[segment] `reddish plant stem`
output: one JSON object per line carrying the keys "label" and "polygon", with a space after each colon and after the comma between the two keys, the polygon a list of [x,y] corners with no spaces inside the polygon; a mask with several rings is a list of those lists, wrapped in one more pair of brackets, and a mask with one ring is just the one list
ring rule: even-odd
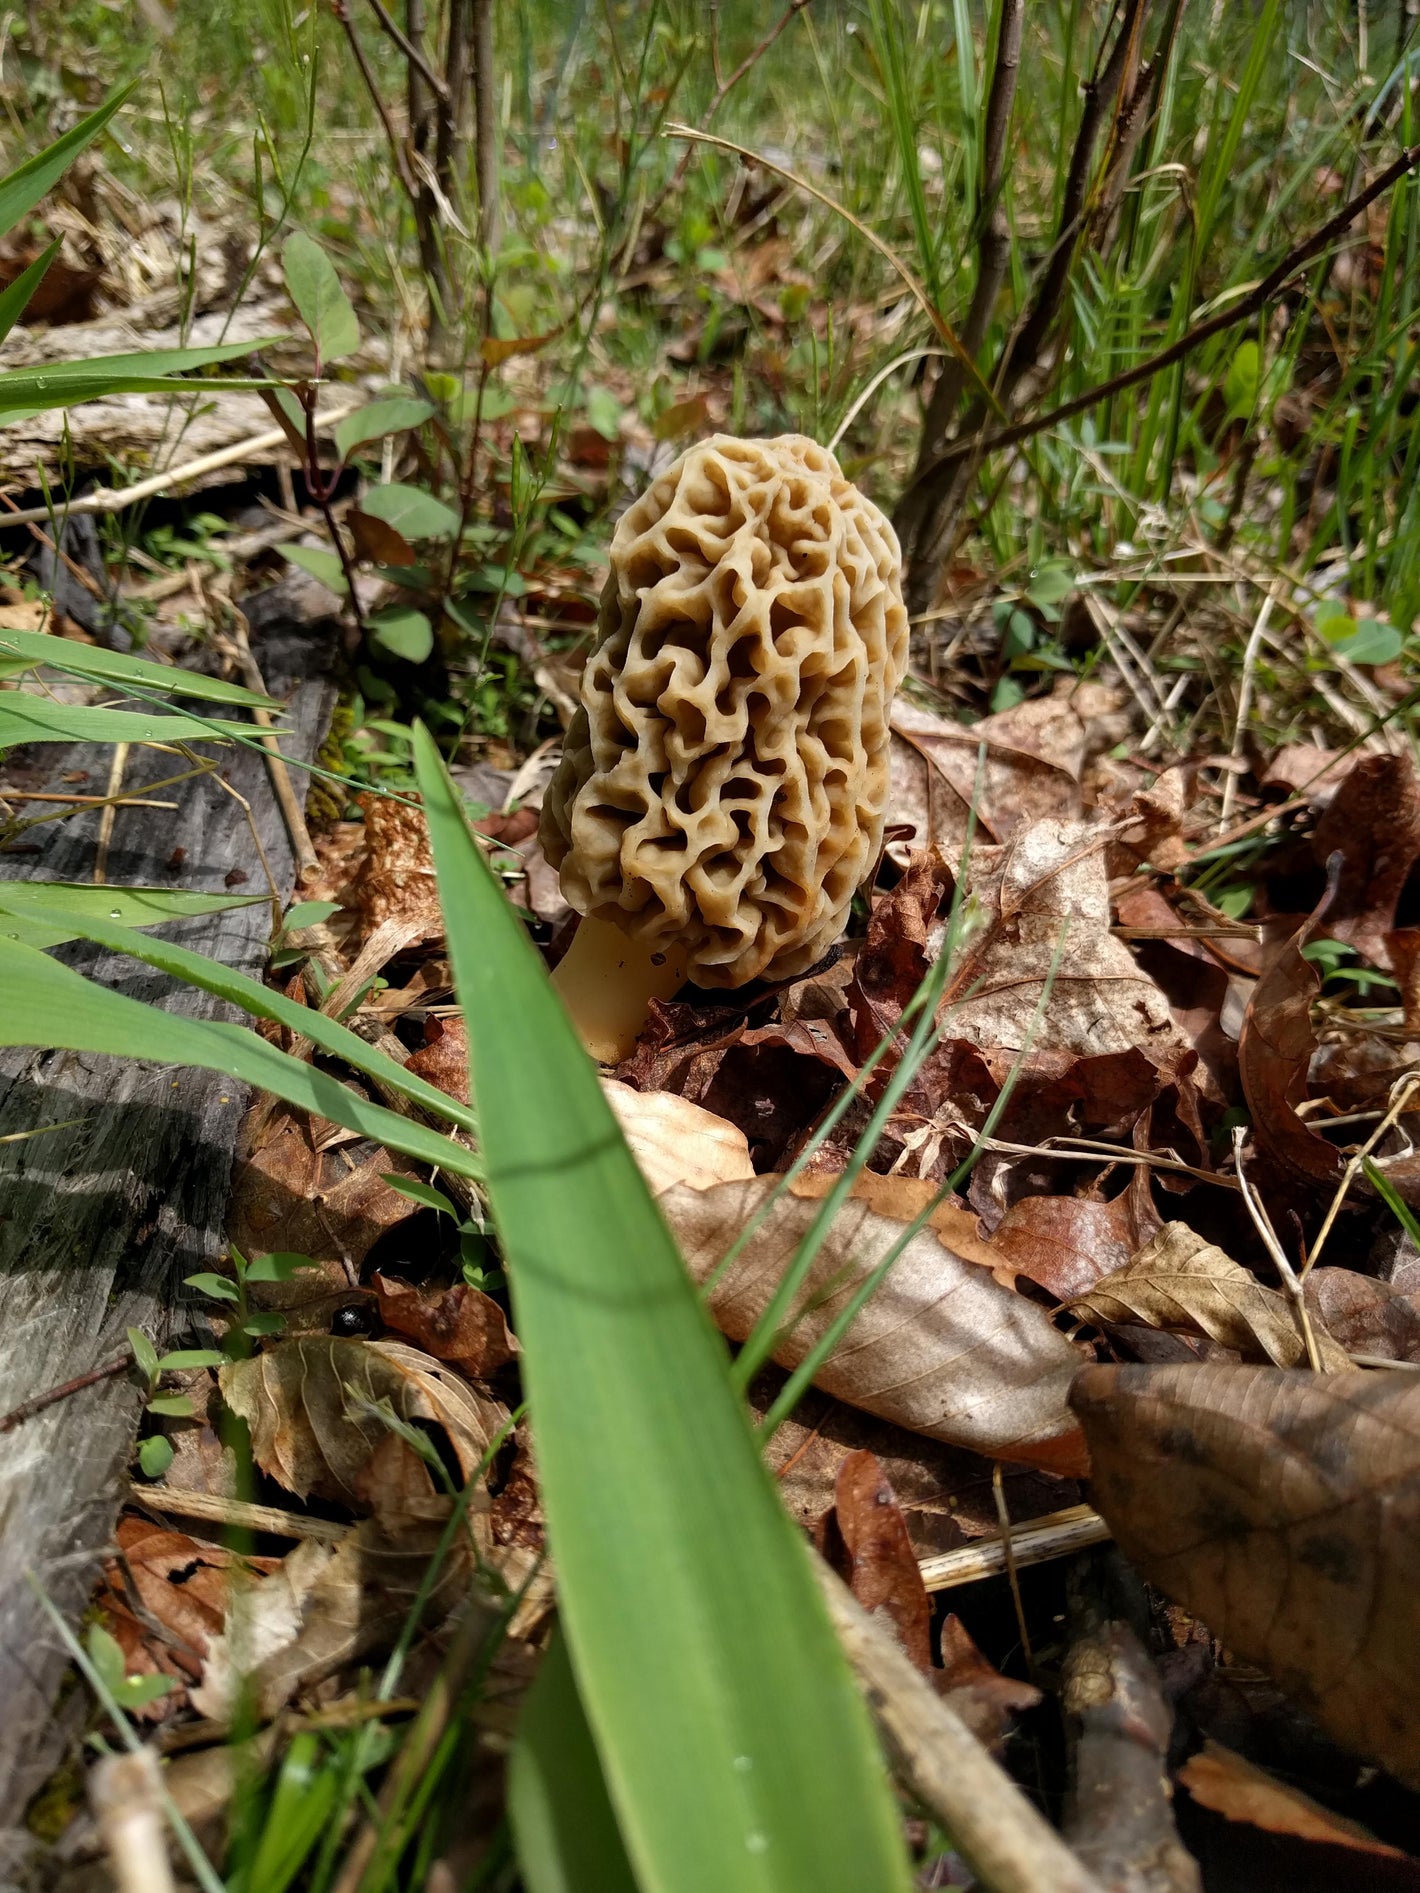
{"label": "reddish plant stem", "polygon": [[45,1391],[21,1403],[0,1417],[0,1434],[6,1433],[47,1408],[79,1391],[113,1377],[131,1366],[134,1357],[130,1351],[114,1361]]}

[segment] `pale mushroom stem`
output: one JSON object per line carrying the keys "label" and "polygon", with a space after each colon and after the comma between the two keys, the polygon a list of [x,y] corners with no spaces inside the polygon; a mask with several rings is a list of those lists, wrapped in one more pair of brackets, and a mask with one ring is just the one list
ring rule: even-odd
{"label": "pale mushroom stem", "polygon": [[589,1054],[601,1064],[617,1064],[633,1050],[652,999],[670,999],[687,979],[686,953],[673,943],[661,945],[632,938],[612,923],[583,916],[567,952],[552,974],[554,983]]}

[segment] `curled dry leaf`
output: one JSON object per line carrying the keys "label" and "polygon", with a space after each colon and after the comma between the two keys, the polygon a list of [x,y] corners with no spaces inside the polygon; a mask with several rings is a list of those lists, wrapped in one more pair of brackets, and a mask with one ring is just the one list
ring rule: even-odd
{"label": "curled dry leaf", "polygon": [[[1086,753],[1086,725],[1063,698],[1035,699],[966,727],[922,709],[901,695],[893,704],[891,720],[895,752],[905,745],[908,755],[895,755],[895,774],[912,804],[925,804],[933,830],[914,840],[914,847],[937,845],[954,859],[964,843],[969,812],[975,802],[978,841],[1003,842],[1024,824],[1047,818],[1076,818],[1084,812],[1079,781]],[[928,782],[920,787],[913,783],[911,757],[916,755],[929,770]],[[987,749],[980,793],[976,794],[981,745]]]}
{"label": "curled dry leaf", "polygon": [[1420,1788],[1420,1439],[1420,1383],[1409,1373],[1322,1375],[1274,1368],[1209,1364],[1183,1367],[1090,1366],[1076,1380],[1071,1401],[1084,1426],[1093,1462],[1093,1499],[1127,1558],[1241,1658],[1259,1664],[1337,1740]]}
{"label": "curled dry leaf", "polygon": [[931,1607],[901,1510],[880,1464],[872,1451],[852,1452],[841,1464],[836,1482],[834,1506],[823,1522],[823,1554],[848,1584],[854,1596],[870,1615],[884,1615],[907,1655],[923,1673],[931,1672]]}
{"label": "curled dry leaf", "polygon": [[1125,1267],[1140,1247],[1140,1211],[1134,1190],[1126,1190],[1108,1202],[1079,1197],[1025,1196],[1010,1206],[991,1236],[998,1268],[1023,1275],[1065,1303],[1088,1292],[1102,1279]]}
{"label": "curled dry leaf", "polygon": [[[414,1213],[409,1201],[384,1180],[387,1173],[416,1176],[416,1167],[382,1151],[356,1162],[344,1148],[320,1151],[313,1147],[309,1124],[283,1109],[265,1121],[255,1148],[234,1169],[227,1221],[228,1239],[249,1257],[280,1249],[343,1265],[336,1281],[346,1282],[344,1265],[358,1268],[381,1235]],[[302,1298],[309,1295],[313,1284],[302,1284]]]}
{"label": "curled dry leaf", "polygon": [[[257,1356],[222,1367],[219,1378],[226,1403],[249,1424],[256,1464],[302,1499],[313,1493],[361,1512],[374,1511],[389,1530],[438,1507],[433,1481],[423,1461],[395,1435],[379,1411],[383,1407],[405,1422],[430,1422],[444,1429],[464,1479],[472,1478],[507,1411],[427,1355],[398,1343],[310,1336],[283,1341]],[[375,1455],[392,1440],[410,1464],[395,1454]]]}
{"label": "curled dry leaf", "polygon": [[[1251,1273],[1182,1222],[1170,1222],[1122,1268],[1098,1281],[1085,1295],[1071,1300],[1072,1311],[1081,1318],[1107,1327],[1135,1322],[1167,1331],[1202,1335],[1249,1358],[1263,1357],[1280,1367],[1304,1366],[1309,1356],[1289,1302],[1282,1294],[1259,1283]],[[1352,1367],[1348,1356],[1316,1315],[1310,1319],[1323,1370],[1342,1373]]]}
{"label": "curled dry leaf", "polygon": [[1327,917],[1328,933],[1349,943],[1376,965],[1389,967],[1388,935],[1395,925],[1396,911],[1403,888],[1420,851],[1420,787],[1409,751],[1362,756],[1354,763],[1318,822],[1312,838],[1313,854],[1324,867],[1334,852],[1342,856],[1336,897]]}
{"label": "curled dry leaf", "polygon": [[719,1183],[750,1179],[754,1174],[745,1132],[725,1119],[679,1095],[664,1091],[638,1091],[629,1085],[604,1077],[601,1086],[652,1193],[681,1184],[701,1190]]}
{"label": "curled dry leaf", "polygon": [[[1062,1051],[1082,1056],[1140,1051],[1157,1065],[1171,1068],[1192,1054],[1174,1022],[1165,996],[1135,961],[1123,941],[1113,937],[1104,850],[1112,829],[1049,819],[1018,830],[1008,847],[974,854],[969,870],[970,889],[991,919],[985,931],[963,955],[943,1004],[947,1032],[986,1051],[1020,1051],[1029,1041],[1035,1054]],[[1035,1018],[1053,968],[1049,1001]]]}
{"label": "curled dry leaf", "polygon": [[[1046,1310],[1005,1288],[926,1228],[909,1243],[816,1379],[834,1396],[932,1438],[1071,1475],[1080,1469],[1079,1441],[1065,1404],[1069,1383],[1080,1358],[1075,1348],[1055,1329]],[[697,1280],[707,1280],[752,1217],[768,1206],[764,1220],[741,1254],[710,1290],[710,1307],[722,1330],[735,1341],[748,1336],[817,1212],[813,1196],[792,1187],[767,1206],[783,1179],[771,1176],[698,1191],[679,1186],[657,1199]],[[810,1272],[803,1297],[808,1313],[783,1337],[773,1356],[782,1367],[799,1364],[863,1280],[898,1242],[904,1225],[852,1199],[840,1213]]]}
{"label": "curled dry leaf", "polygon": [[1324,1807],[1221,1744],[1209,1739],[1201,1752],[1190,1758],[1176,1775],[1195,1801],[1228,1819],[1314,1843],[1338,1846],[1365,1854],[1405,1858],[1401,1851],[1382,1842],[1360,1825]]}
{"label": "curled dry leaf", "polygon": [[377,1274],[371,1279],[384,1325],[408,1337],[437,1359],[450,1362],[475,1379],[485,1379],[516,1358],[518,1349],[498,1302],[466,1282],[458,1282],[440,1291],[427,1291],[405,1281]]}
{"label": "curled dry leaf", "polygon": [[1281,948],[1259,980],[1247,1006],[1238,1049],[1239,1071],[1257,1142],[1287,1171],[1314,1184],[1332,1184],[1340,1173],[1341,1161],[1335,1148],[1299,1115],[1296,1107],[1308,1097],[1308,1071],[1317,1044],[1310,1013],[1320,982],[1317,971],[1301,951],[1315,937],[1334,894],[1336,876],[1334,872],[1325,897],[1307,921]]}
{"label": "curled dry leaf", "polygon": [[1003,1675],[983,1656],[957,1615],[948,1612],[941,1627],[942,1670],[933,1677],[942,1694],[985,1746],[996,1748],[1004,1738],[1014,1715],[1030,1710],[1042,1700],[1041,1691],[1029,1683]]}

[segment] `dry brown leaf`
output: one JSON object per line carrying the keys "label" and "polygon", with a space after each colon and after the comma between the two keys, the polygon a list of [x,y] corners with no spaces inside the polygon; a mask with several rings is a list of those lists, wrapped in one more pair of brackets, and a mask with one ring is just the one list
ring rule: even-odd
{"label": "dry brown leaf", "polygon": [[909,1658],[923,1673],[931,1673],[931,1607],[901,1510],[880,1464],[871,1451],[857,1451],[843,1461],[836,1480],[834,1506],[824,1521],[822,1551],[848,1584],[854,1596],[870,1615],[883,1615]]}
{"label": "dry brown leaf", "polygon": [[[1174,1022],[1165,996],[1137,964],[1124,943],[1113,936],[1104,852],[1110,829],[1048,819],[1020,829],[1006,849],[976,851],[969,869],[970,890],[991,921],[963,957],[944,1002],[945,1030],[987,1052],[1020,1051],[1029,1040],[1033,1054],[1064,1051],[1082,1057],[1139,1050],[1162,1068],[1193,1056]],[[1051,994],[1036,1018],[1048,978]]]}
{"label": "dry brown leaf", "polygon": [[[928,1228],[910,1242],[816,1379],[832,1395],[929,1437],[1071,1475],[1080,1469],[1079,1444],[1065,1402],[1079,1356],[1041,1307],[1003,1287],[986,1270],[963,1259]],[[862,1280],[900,1239],[903,1225],[852,1199],[840,1213],[810,1272],[803,1297],[810,1310],[774,1351],[778,1364],[793,1367],[803,1359]],[[794,1189],[782,1191],[746,1248],[710,1291],[710,1307],[723,1331],[735,1341],[748,1336],[817,1211],[813,1197]],[[772,1176],[698,1191],[679,1186],[657,1198],[696,1278],[704,1282],[782,1181]]]}
{"label": "dry brown leaf", "polygon": [[308,1125],[284,1109],[264,1122],[258,1147],[234,1168],[227,1223],[228,1238],[248,1257],[280,1250],[340,1264],[357,1269],[381,1235],[415,1213],[410,1201],[383,1179],[389,1173],[417,1176],[417,1167],[380,1150],[362,1161],[353,1161],[346,1149],[315,1150]]}
{"label": "dry brown leaf", "polygon": [[1183,1765],[1177,1776],[1195,1801],[1228,1819],[1311,1842],[1343,1847],[1366,1854],[1405,1858],[1401,1851],[1380,1841],[1360,1825],[1329,1810],[1210,1738],[1202,1751]]}
{"label": "dry brown leaf", "polygon": [[1026,1682],[1004,1676],[982,1655],[957,1615],[949,1612],[943,1620],[941,1632],[942,1669],[933,1678],[945,1699],[986,1746],[995,1747],[1003,1740],[1013,1716],[1036,1706],[1042,1699],[1041,1690]]}
{"label": "dry brown leaf", "polygon": [[1354,1353],[1420,1364],[1420,1302],[1384,1281],[1343,1268],[1322,1266],[1312,1270],[1306,1278],[1305,1289],[1308,1306],[1345,1348]]}
{"label": "dry brown leaf", "polygon": [[1258,1143],[1287,1170],[1312,1183],[1330,1184],[1340,1175],[1341,1159],[1333,1146],[1297,1114],[1297,1106],[1309,1096],[1308,1073],[1317,1042],[1311,1020],[1311,1007],[1321,983],[1317,969],[1303,957],[1302,948],[1315,936],[1333,897],[1335,877],[1318,908],[1277,953],[1256,984],[1245,1014],[1238,1051],[1240,1077]]}
{"label": "dry brown leaf", "polygon": [[[1069,1305],[1078,1317],[1105,1326],[1138,1323],[1165,1331],[1202,1335],[1249,1358],[1263,1357],[1280,1367],[1303,1366],[1308,1360],[1305,1344],[1286,1297],[1260,1283],[1251,1273],[1182,1222],[1170,1222],[1124,1267],[1103,1278]],[[1313,1315],[1311,1323],[1322,1367],[1329,1372],[1345,1372],[1353,1367],[1345,1350],[1332,1339],[1321,1320]]]}
{"label": "dry brown leaf", "polygon": [[260,1355],[222,1367],[219,1378],[226,1403],[249,1425],[256,1464],[302,1499],[313,1493],[361,1512],[373,1511],[391,1531],[445,1507],[422,1460],[392,1430],[379,1411],[382,1406],[405,1422],[431,1422],[443,1428],[465,1479],[473,1477],[493,1437],[507,1417],[506,1410],[427,1355],[398,1343],[311,1336],[281,1341]]}
{"label": "dry brown leaf", "polygon": [[1323,867],[1336,851],[1342,858],[1336,897],[1327,914],[1327,934],[1346,941],[1376,965],[1389,967],[1388,935],[1395,925],[1396,911],[1405,883],[1420,851],[1420,787],[1409,751],[1363,756],[1356,760],[1318,821],[1312,839],[1313,854]]}
{"label": "dry brown leaf", "polygon": [[1108,1202],[1076,1197],[1026,1196],[1011,1205],[991,1236],[997,1268],[1024,1275],[1064,1302],[1088,1292],[1103,1278],[1124,1267],[1139,1249],[1133,1193],[1127,1190]]}
{"label": "dry brown leaf", "polygon": [[[965,728],[899,697],[893,705],[891,721],[895,736],[926,762],[936,780],[917,793],[928,804],[933,830],[913,843],[918,847],[936,845],[955,860],[964,842],[969,810],[976,804],[978,841],[1004,842],[1023,824],[1047,818],[1078,818],[1083,812],[1079,780],[1086,752],[1086,726],[1073,708],[1060,697],[1036,699]],[[981,744],[987,747],[980,795],[976,794]],[[911,777],[905,758],[897,766],[905,788]],[[938,782],[949,792],[943,799]]]}
{"label": "dry brown leaf", "polygon": [[420,1288],[411,1283],[377,1273],[371,1278],[383,1325],[409,1337],[434,1358],[451,1362],[473,1378],[484,1379],[515,1359],[519,1348],[509,1331],[502,1308],[490,1297],[462,1280],[438,1292]]}
{"label": "dry brown leaf", "polygon": [[640,1091],[616,1080],[602,1077],[602,1089],[653,1194],[680,1184],[699,1189],[755,1176],[745,1132],[723,1118],[677,1094],[658,1090]]}
{"label": "dry brown leaf", "polygon": [[1070,1398],[1085,1427],[1093,1464],[1092,1498],[1125,1554],[1145,1576],[1202,1621],[1231,1651],[1267,1670],[1336,1740],[1388,1768],[1411,1787],[1420,1787],[1420,1390],[1415,1377],[1400,1371],[1319,1375],[1273,1368],[1206,1364],[1194,1366],[1090,1366],[1079,1374]]}

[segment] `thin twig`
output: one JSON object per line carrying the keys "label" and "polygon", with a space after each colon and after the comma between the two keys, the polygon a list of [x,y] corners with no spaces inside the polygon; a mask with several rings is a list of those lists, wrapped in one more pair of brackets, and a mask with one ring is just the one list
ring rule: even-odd
{"label": "thin twig", "polygon": [[1012,1598],[1023,1655],[1031,1678],[1035,1679],[1035,1663],[1018,1575],[1018,1563],[1015,1556],[1012,1525],[1005,1495],[1002,1464],[998,1459],[992,1466],[992,1491],[1001,1534],[1000,1541],[1008,1583]]}
{"label": "thin twig", "polygon": [[120,799],[120,790],[127,763],[130,745],[125,741],[114,745],[107,788],[101,811],[92,881],[95,886],[105,885],[108,858],[116,811],[115,806]]}
{"label": "thin twig", "polygon": [[[288,439],[284,429],[274,428],[154,475],[123,489],[97,488],[58,507],[41,507],[11,510],[3,522],[7,527],[79,516],[116,514],[135,504],[235,462],[244,461],[281,445]],[[358,404],[346,405],[316,416],[316,431],[325,431],[356,410]]]}
{"label": "thin twig", "polygon": [[[1018,1570],[1060,1558],[1111,1538],[1110,1528],[1093,1508],[1082,1504],[1039,1517],[1012,1528],[1009,1547]],[[1007,1568],[1006,1539],[1001,1535],[990,1535],[953,1550],[917,1561],[923,1582],[929,1592],[942,1591],[1003,1574]]]}
{"label": "thin twig", "polygon": [[163,1484],[133,1484],[130,1489],[131,1500],[161,1513],[217,1525],[236,1527],[292,1539],[305,1539],[334,1544],[343,1540],[351,1527],[320,1518],[289,1513],[270,1506],[201,1491],[180,1489]]}
{"label": "thin twig", "polygon": [[1243,1147],[1247,1135],[1246,1126],[1236,1126],[1233,1133],[1235,1160],[1240,1189],[1256,1230],[1281,1278],[1311,1369],[1318,1373],[1324,1371],[1319,1349],[1312,1326],[1301,1282],[1277,1236],[1265,1207],[1248,1181],[1243,1168]]}
{"label": "thin twig", "polygon": [[448,100],[448,89],[443,80],[429,63],[421,49],[407,36],[379,0],[368,1],[381,29],[397,47],[406,61],[415,69],[441,103]]}
{"label": "thin twig", "polygon": [[[130,1350],[114,1361],[49,1389],[22,1402],[0,1417],[0,1433],[5,1433],[52,1405],[90,1386],[95,1385],[124,1371],[132,1362],[133,1356]],[[45,1129],[61,1127],[56,1125]]]}
{"label": "thin twig", "polygon": [[[306,822],[302,800],[296,793],[288,765],[281,752],[270,714],[262,706],[252,706],[250,715],[263,733],[258,739],[265,751],[273,790],[283,815],[292,845],[298,885],[320,867]],[[248,622],[243,612],[229,598],[222,601],[231,616],[234,647],[239,668],[248,687],[264,697],[269,694],[250,648]],[[208,594],[209,608],[216,601]]]}
{"label": "thin twig", "polygon": [[897,1642],[861,1606],[822,1558],[814,1557],[815,1571],[834,1626],[865,1696],[898,1778],[923,1806],[939,1818],[981,1883],[996,1893],[1101,1893],[1100,1884],[910,1660]]}
{"label": "thin twig", "polygon": [[347,0],[331,0],[331,10],[344,30],[363,83],[379,118],[389,146],[396,174],[412,205],[417,205],[418,190],[404,147],[379,87],[350,14]]}
{"label": "thin twig", "polygon": [[1412,1074],[1400,1080],[1394,1089],[1392,1104],[1365,1142],[1348,1160],[1317,1237],[1299,1271],[1300,1279],[1304,1281],[1311,1269],[1315,1266],[1347,1195],[1366,1159],[1383,1137],[1409,1109],[1412,1099],[1420,1088],[1420,1075]]}
{"label": "thin twig", "polygon": [[[1230,756],[1239,760],[1243,754],[1255,685],[1257,665],[1268,622],[1279,595],[1280,580],[1267,591],[1245,647]],[[1224,783],[1219,820],[1225,828],[1230,817],[1237,784],[1237,772],[1229,772]]]}

